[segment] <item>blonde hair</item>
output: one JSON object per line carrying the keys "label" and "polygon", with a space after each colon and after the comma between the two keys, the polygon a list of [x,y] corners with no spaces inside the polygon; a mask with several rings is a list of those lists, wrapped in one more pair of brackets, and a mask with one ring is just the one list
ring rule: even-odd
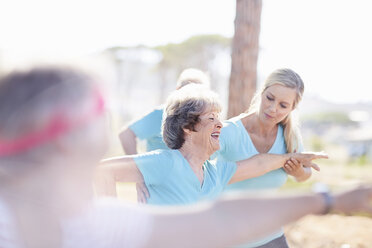
{"label": "blonde hair", "polygon": [[192,68],[188,68],[184,70],[183,70],[179,77],[177,81],[176,89],[179,89],[191,83],[200,84],[202,84],[208,87],[209,89],[210,85],[210,80],[208,75],[202,71],[198,69]]}
{"label": "blonde hair", "polygon": [[[304,90],[304,84],[301,78],[297,73],[290,69],[285,68],[283,69],[278,69],[271,73],[266,80],[261,90],[257,91],[251,102],[251,104],[247,112],[249,113],[257,113],[259,110],[261,99],[264,91],[271,86],[276,84],[284,86],[296,90],[296,97],[293,104],[293,109],[295,109],[302,98]],[[286,118],[279,123],[283,126],[285,143],[287,148],[287,152],[293,152],[298,151],[302,142],[301,137],[299,130],[299,126],[297,118],[290,112]]]}

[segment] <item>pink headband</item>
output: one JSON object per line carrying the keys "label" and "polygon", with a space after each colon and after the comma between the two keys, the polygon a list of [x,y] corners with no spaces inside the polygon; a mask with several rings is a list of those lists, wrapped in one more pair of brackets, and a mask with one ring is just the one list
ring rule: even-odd
{"label": "pink headband", "polygon": [[91,110],[87,113],[81,115],[76,119],[72,121],[67,119],[63,111],[57,111],[52,117],[49,122],[45,127],[40,130],[35,131],[13,140],[0,140],[0,157],[3,157],[20,153],[26,150],[30,149],[54,139],[72,130],[90,122],[91,121],[102,114],[104,111],[104,100],[102,96],[98,90],[95,90],[92,99],[94,101],[94,105]]}

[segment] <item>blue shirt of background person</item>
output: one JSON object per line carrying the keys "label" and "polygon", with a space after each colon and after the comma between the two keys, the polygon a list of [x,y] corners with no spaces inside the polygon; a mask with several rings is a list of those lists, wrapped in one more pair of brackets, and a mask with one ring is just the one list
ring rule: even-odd
{"label": "blue shirt of background person", "polygon": [[[162,138],[161,130],[162,120],[164,110],[164,106],[159,106],[149,113],[137,120],[133,122],[128,126],[124,127],[122,131],[119,134],[119,138],[125,154],[129,155],[138,153],[137,148],[137,138],[141,140],[145,140],[146,144],[146,151],[150,151],[158,149],[168,149],[164,142]],[[193,68],[188,68],[183,70],[178,79],[176,86],[176,91],[187,85],[191,83],[202,84],[209,87],[210,83],[209,76],[205,73],[200,70]],[[145,199],[141,197],[140,202],[145,202]],[[137,185],[137,191],[139,186]]]}
{"label": "blue shirt of background person", "polygon": [[190,204],[205,200],[209,200],[214,199],[219,196],[234,174],[237,166],[235,162],[216,161],[207,161],[203,164],[204,178],[202,185],[193,171],[188,162],[183,156],[179,150],[156,150],[151,152],[139,155],[134,158],[138,168],[142,174],[145,182],[150,194],[148,201],[149,204],[164,205],[179,205]]}
{"label": "blue shirt of background person", "polygon": [[160,106],[147,114],[145,116],[129,125],[130,130],[132,130],[136,137],[142,140],[146,140],[146,151],[150,151],[158,149],[169,149],[164,142],[161,133],[161,126],[164,108],[163,106]]}

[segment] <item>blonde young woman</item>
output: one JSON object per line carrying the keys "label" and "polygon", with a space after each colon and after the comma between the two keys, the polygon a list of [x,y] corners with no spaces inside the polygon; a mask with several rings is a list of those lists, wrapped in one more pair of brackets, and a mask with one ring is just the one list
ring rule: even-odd
{"label": "blonde young woman", "polygon": [[[218,152],[218,158],[229,161],[237,161],[248,158],[257,154],[264,153],[281,154],[298,152],[302,150],[301,138],[296,124],[293,118],[293,111],[297,106],[301,99],[304,91],[304,83],[298,74],[290,69],[278,69],[269,75],[261,90],[257,92],[247,112],[225,121],[224,126],[221,131],[220,142],[221,149]],[[292,176],[299,182],[306,180],[311,176],[311,168],[305,168],[300,162],[295,159],[291,159],[283,168],[276,169],[261,176],[249,179],[227,186],[226,190],[238,190],[276,189],[282,186],[287,180],[287,174]],[[278,230],[271,235],[252,243],[244,245],[243,247],[274,247],[279,248],[288,246],[282,230]]]}

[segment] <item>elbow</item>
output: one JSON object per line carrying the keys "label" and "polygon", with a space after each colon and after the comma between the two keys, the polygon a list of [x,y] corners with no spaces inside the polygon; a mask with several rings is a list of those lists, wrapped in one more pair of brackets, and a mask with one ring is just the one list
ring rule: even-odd
{"label": "elbow", "polygon": [[[131,137],[129,136],[134,136],[134,133],[128,128],[130,127],[125,127],[119,134],[118,136],[121,142],[124,143],[125,143],[126,140],[129,140],[127,139]],[[132,135],[131,134],[132,132]]]}
{"label": "elbow", "polygon": [[137,153],[136,148],[136,136],[134,132],[128,127],[124,129],[120,132],[118,136],[123,149],[126,155],[136,154]]}

